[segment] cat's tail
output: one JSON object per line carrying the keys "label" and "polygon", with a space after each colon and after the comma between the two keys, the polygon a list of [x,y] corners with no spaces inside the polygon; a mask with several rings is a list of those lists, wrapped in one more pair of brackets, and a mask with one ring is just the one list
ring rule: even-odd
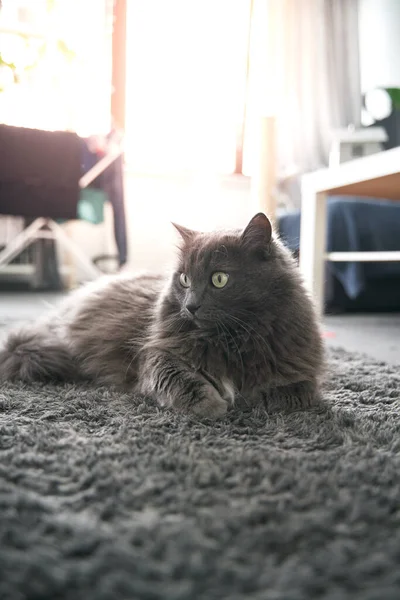
{"label": "cat's tail", "polygon": [[50,332],[40,332],[20,329],[9,334],[0,350],[0,381],[15,381],[19,380],[28,383],[36,381],[58,381],[73,380],[77,378],[77,366],[66,345]]}

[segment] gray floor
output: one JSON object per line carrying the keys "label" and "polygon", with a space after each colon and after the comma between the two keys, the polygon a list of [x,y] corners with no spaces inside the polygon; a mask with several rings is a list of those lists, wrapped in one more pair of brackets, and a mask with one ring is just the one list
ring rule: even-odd
{"label": "gray floor", "polygon": [[60,302],[66,295],[62,293],[58,293],[10,292],[0,292],[0,322],[4,323],[8,321],[14,322],[30,320],[34,319],[46,312],[51,307]]}
{"label": "gray floor", "polygon": [[338,315],[326,317],[324,321],[324,329],[328,336],[326,340],[327,344],[334,347],[340,346],[347,350],[364,353],[379,360],[400,365],[400,313],[388,313],[384,314],[358,314]]}
{"label": "gray floor", "polygon": [[[326,341],[329,346],[342,347],[347,350],[361,352],[383,361],[393,364],[400,364],[400,313],[370,314],[372,315],[361,314],[329,316],[324,319],[324,329],[327,335]],[[0,323],[30,320],[42,314],[52,306],[61,301],[63,294],[37,293],[0,293]]]}

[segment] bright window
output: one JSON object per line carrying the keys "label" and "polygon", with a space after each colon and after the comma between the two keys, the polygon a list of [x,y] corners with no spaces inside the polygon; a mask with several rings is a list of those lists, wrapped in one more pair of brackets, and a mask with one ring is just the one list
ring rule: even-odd
{"label": "bright window", "polygon": [[128,0],[127,29],[127,88],[126,159],[135,171],[160,173],[190,171],[233,173],[235,166],[236,137],[243,118],[245,98],[245,81],[250,0]]}
{"label": "bright window", "polygon": [[72,130],[84,135],[107,132],[110,126],[112,8],[113,0],[3,0],[0,15],[0,110],[1,120],[8,124],[54,130]]}

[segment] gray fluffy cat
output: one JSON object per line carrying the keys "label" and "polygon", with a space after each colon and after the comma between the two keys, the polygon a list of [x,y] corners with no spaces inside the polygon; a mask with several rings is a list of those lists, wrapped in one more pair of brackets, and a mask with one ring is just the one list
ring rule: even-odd
{"label": "gray fluffy cat", "polygon": [[182,240],[177,268],[170,279],[156,276],[119,276],[102,279],[77,291],[58,309],[30,328],[10,333],[0,353],[0,379],[25,381],[89,379],[102,384],[120,385],[156,398],[161,405],[211,418],[221,417],[234,400],[254,404],[262,401],[270,409],[298,408],[312,405],[318,398],[323,359],[322,340],[312,304],[303,287],[297,267],[289,253],[273,235],[270,222],[264,214],[258,213],[243,232],[198,233],[176,225]]}

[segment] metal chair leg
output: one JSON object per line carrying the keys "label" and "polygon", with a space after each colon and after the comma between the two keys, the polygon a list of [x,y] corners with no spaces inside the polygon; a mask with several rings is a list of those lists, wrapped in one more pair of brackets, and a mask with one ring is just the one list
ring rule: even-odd
{"label": "metal chair leg", "polygon": [[0,253],[0,270],[5,267],[29,245],[38,238],[37,234],[44,225],[46,225],[46,219],[42,217],[38,218],[12,240]]}

